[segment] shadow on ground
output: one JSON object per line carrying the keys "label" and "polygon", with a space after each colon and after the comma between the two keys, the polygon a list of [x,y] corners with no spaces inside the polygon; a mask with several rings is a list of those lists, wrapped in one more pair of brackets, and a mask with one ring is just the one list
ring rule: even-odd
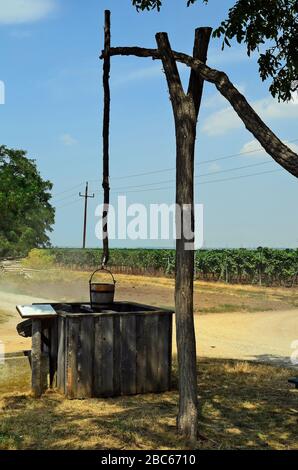
{"label": "shadow on ground", "polygon": [[[178,398],[176,369],[174,369],[173,391],[162,394],[152,394],[110,399],[66,400],[55,392],[48,392],[42,399],[36,400],[28,394],[11,394],[0,397],[0,449],[174,449],[189,448],[188,443],[179,438],[176,433],[175,422]],[[200,415],[200,434],[205,437],[196,443],[198,448],[208,449],[298,449],[297,428],[298,411],[297,406],[297,391],[286,382],[292,371],[272,366],[228,360],[203,359],[198,362],[198,372]]]}

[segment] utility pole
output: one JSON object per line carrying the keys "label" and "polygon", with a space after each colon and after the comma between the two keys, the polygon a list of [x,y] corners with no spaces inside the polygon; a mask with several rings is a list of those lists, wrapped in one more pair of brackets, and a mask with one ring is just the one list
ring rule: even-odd
{"label": "utility pole", "polygon": [[87,248],[86,247],[86,239],[87,221],[87,216],[88,202],[88,198],[93,198],[95,197],[94,193],[93,195],[89,195],[88,192],[88,182],[86,182],[86,185],[85,194],[81,194],[81,192],[80,191],[79,196],[85,198],[84,217],[83,239],[83,249]]}

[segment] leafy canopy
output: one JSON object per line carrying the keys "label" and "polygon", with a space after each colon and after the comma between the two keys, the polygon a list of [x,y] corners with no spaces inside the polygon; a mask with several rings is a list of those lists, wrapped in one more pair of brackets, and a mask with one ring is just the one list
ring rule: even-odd
{"label": "leafy canopy", "polygon": [[[259,54],[258,63],[261,80],[272,79],[269,89],[272,95],[283,101],[291,100],[292,93],[298,90],[298,0],[237,0],[234,5],[228,12],[228,16],[213,33],[213,37],[223,37],[223,46],[230,46],[230,40],[235,38],[237,42],[246,44],[248,56],[256,49]],[[132,4],[139,10],[145,10],[160,9],[162,5],[162,0],[132,0]],[[185,0],[188,7],[198,0]],[[206,4],[210,0],[201,0]]]}
{"label": "leafy canopy", "polygon": [[24,255],[32,248],[37,247],[48,247],[50,244],[47,232],[51,232],[54,221],[55,211],[49,202],[51,197],[49,192],[52,188],[51,182],[42,179],[33,160],[27,159],[25,151],[21,150],[9,149],[4,146],[0,146],[0,257]]}

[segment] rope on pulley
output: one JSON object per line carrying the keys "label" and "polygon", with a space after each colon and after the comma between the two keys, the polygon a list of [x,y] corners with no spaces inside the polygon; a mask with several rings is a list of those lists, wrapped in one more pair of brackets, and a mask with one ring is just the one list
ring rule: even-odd
{"label": "rope on pulley", "polygon": [[103,79],[104,99],[103,126],[103,178],[102,185],[104,193],[104,199],[102,223],[103,244],[102,269],[106,266],[109,260],[109,249],[108,226],[108,217],[110,198],[109,171],[109,141],[110,119],[110,86],[109,82],[110,74],[110,58],[111,36],[110,11],[106,9],[105,14],[104,43]]}

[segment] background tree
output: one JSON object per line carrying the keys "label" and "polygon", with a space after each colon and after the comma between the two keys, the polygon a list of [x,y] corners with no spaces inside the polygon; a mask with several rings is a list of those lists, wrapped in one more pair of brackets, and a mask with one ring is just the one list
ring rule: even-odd
{"label": "background tree", "polygon": [[[272,79],[269,89],[272,95],[283,101],[291,100],[292,93],[298,90],[298,0],[237,0],[233,7],[229,9],[227,17],[213,33],[213,37],[223,37],[223,48],[231,45],[230,41],[235,38],[238,43],[244,43],[247,48],[247,54],[250,55],[253,51],[257,51],[259,55],[258,61],[261,80]],[[162,5],[162,0],[132,0],[133,5],[139,10],[145,10],[160,9]],[[198,2],[198,0],[184,0],[188,6]],[[210,0],[201,0],[206,4]]]}
{"label": "background tree", "polygon": [[0,146],[0,257],[25,255],[31,248],[46,247],[50,245],[48,234],[52,229],[54,221],[55,210],[50,204],[52,183],[41,178],[34,161],[27,158],[25,151],[21,150],[10,149],[4,146]]}

